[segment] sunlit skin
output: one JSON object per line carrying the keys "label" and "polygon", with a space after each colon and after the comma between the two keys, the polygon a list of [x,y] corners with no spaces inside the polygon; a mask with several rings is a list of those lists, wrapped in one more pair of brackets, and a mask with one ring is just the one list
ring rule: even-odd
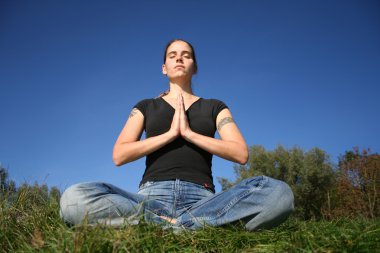
{"label": "sunlit skin", "polygon": [[190,47],[189,47],[187,43],[181,41],[177,41],[170,45],[167,51],[166,56],[166,62],[162,66],[162,73],[167,76],[171,84],[177,84],[183,87],[185,86],[190,87],[191,85],[191,78],[195,71],[194,66],[194,61],[192,57],[192,51]]}
{"label": "sunlit skin", "polygon": [[[194,60],[192,57],[191,47],[185,42],[181,41],[176,41],[168,47],[166,54],[166,60],[162,67],[162,73],[167,76],[169,83],[169,93],[163,97],[175,110],[171,126],[168,132],[142,140],[140,140],[144,127],[144,116],[140,111],[134,108],[131,113],[115,144],[113,152],[113,157],[114,163],[118,166],[131,162],[147,155],[159,149],[178,138],[182,138],[191,143],[210,153],[231,161],[241,164],[246,164],[248,157],[248,147],[232,117],[231,113],[228,109],[224,109],[217,115],[216,124],[220,139],[204,136],[195,132],[190,128],[185,111],[195,102],[200,98],[192,93],[191,83],[192,77],[195,73]],[[177,220],[167,217],[161,217],[167,221],[175,224]]]}

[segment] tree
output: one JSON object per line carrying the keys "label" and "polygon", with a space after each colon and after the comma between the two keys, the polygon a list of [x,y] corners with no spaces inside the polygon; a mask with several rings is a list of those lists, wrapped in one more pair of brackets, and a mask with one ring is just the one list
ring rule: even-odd
{"label": "tree", "polygon": [[5,192],[8,187],[8,173],[6,169],[0,164],[0,192]]}
{"label": "tree", "polygon": [[8,170],[6,169],[0,164],[0,193],[4,193],[2,194],[8,193],[12,193],[16,192],[16,185],[14,181],[9,179],[8,176],[9,178]]}
{"label": "tree", "polygon": [[324,211],[328,217],[349,217],[362,216],[368,218],[380,217],[380,202],[378,198],[380,191],[380,156],[377,154],[371,154],[370,149],[365,149],[361,151],[357,148],[352,148],[354,150],[346,151],[344,155],[339,158],[339,163],[337,173],[337,179],[335,187],[331,194],[330,200]]}

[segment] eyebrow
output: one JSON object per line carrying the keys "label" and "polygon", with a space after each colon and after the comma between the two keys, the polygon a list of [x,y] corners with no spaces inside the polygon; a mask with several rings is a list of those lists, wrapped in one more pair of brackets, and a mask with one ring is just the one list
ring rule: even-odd
{"label": "eyebrow", "polygon": [[[185,51],[187,50],[181,52],[182,55],[187,53],[191,55],[192,55],[191,51]],[[174,54],[178,53],[175,51],[171,51],[167,53],[167,55]]]}

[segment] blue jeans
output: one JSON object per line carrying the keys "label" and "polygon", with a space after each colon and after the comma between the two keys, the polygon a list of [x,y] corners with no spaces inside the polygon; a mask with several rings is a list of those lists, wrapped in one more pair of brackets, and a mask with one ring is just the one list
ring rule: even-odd
{"label": "blue jeans", "polygon": [[175,222],[174,227],[192,229],[202,228],[204,225],[217,226],[234,223],[240,221],[244,223],[247,230],[251,230],[274,227],[285,221],[294,208],[294,198],[290,187],[284,182],[264,176],[260,176],[243,180],[228,190],[216,194],[200,185],[180,180],[148,182],[140,186],[138,193],[130,193],[109,184],[97,182],[76,184],[70,187],[63,193],[60,201],[61,209],[61,216],[67,223],[77,225],[86,222],[90,224],[101,222],[112,225],[137,224],[142,217],[149,222],[167,224],[167,220],[161,217],[173,218]]}

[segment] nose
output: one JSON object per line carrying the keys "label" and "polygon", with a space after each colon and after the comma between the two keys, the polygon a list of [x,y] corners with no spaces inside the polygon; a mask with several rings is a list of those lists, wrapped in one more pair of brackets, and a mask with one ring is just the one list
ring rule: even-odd
{"label": "nose", "polygon": [[176,62],[182,62],[183,60],[181,55],[178,55],[176,59]]}

